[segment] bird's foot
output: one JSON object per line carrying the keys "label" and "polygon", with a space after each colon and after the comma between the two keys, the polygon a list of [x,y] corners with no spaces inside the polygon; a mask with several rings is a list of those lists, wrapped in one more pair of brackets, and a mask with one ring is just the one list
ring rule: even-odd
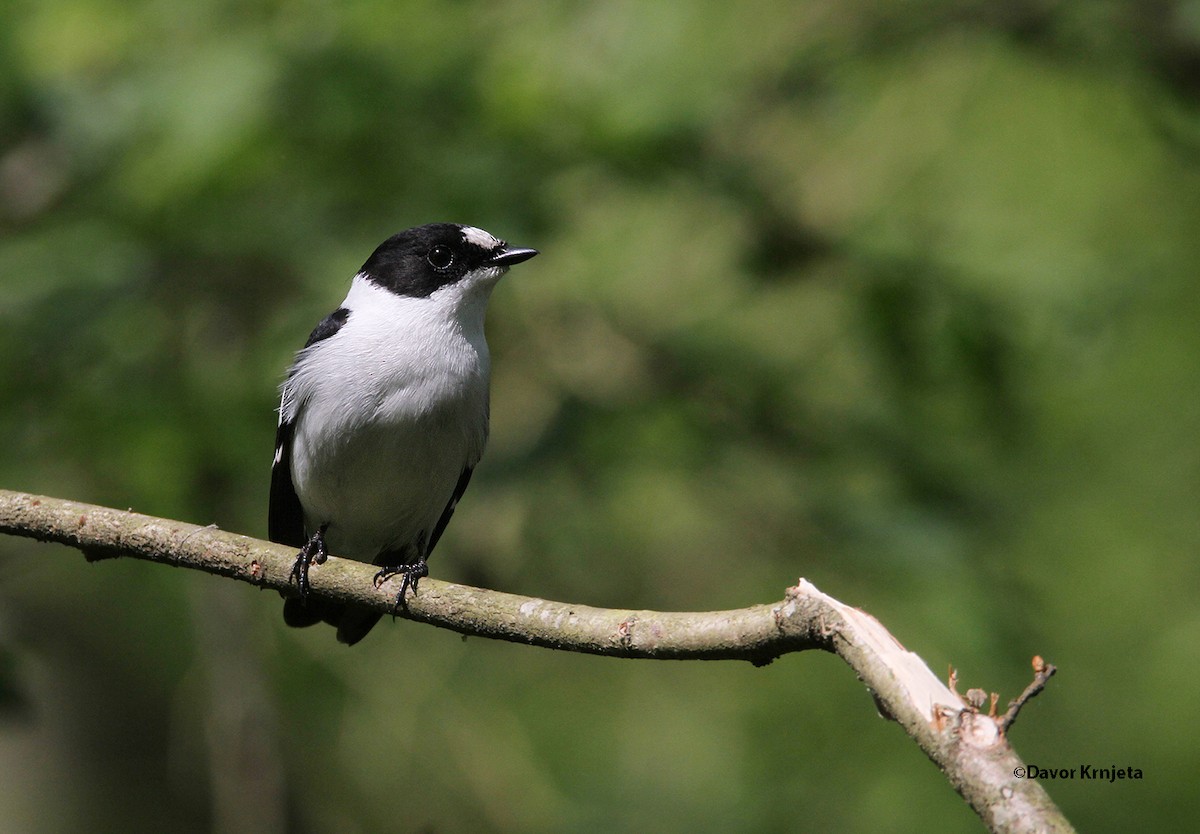
{"label": "bird's foot", "polygon": [[299,596],[302,601],[306,599],[310,589],[309,570],[312,564],[322,564],[326,561],[328,554],[325,544],[324,536],[329,524],[321,525],[299,552],[293,565],[289,578],[289,582],[294,580],[297,584]]}
{"label": "bird's foot", "polygon": [[380,587],[382,583],[397,575],[403,575],[401,587],[393,607],[393,617],[400,607],[407,607],[406,595],[410,589],[416,595],[419,579],[428,576],[428,565],[425,558],[421,558],[412,563],[392,566],[385,566],[376,573],[373,581],[376,588]]}

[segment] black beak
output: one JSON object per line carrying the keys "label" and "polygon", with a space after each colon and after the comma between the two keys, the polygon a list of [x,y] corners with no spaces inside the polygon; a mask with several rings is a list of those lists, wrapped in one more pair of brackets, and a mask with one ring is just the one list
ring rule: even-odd
{"label": "black beak", "polygon": [[537,249],[523,248],[505,247],[491,257],[489,262],[493,265],[502,266],[509,266],[523,262],[539,254]]}

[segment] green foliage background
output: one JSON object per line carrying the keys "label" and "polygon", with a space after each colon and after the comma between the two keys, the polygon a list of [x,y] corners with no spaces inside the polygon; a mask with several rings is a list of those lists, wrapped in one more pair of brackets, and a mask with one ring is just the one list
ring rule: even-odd
{"label": "green foliage background", "polygon": [[[288,360],[376,243],[399,228],[440,219],[471,223],[544,252],[499,285],[488,321],[495,366],[492,445],[433,562],[434,576],[601,606],[712,609],[776,600],[798,575],[876,615],[938,671],[955,664],[964,683],[1015,696],[1040,652],[1062,671],[1015,728],[1017,750],[1039,766],[1115,765],[1142,768],[1141,782],[1048,782],[1049,792],[1081,830],[1183,830],[1196,819],[1200,448],[1200,2],[741,2],[737,3],[247,2],[13,0],[0,18],[0,484],[263,535],[277,387]],[[203,575],[118,560],[89,565],[67,549],[1,540],[0,561],[0,829],[7,831],[593,832],[978,831],[977,820],[845,668],[829,657],[790,656],[768,667],[611,661],[496,644],[397,621],[348,651],[326,630],[287,631],[276,596]]]}

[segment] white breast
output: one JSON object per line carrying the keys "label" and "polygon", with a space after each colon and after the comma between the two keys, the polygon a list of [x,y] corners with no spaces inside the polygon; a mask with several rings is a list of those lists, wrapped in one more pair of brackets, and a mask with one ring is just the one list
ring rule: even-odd
{"label": "white breast", "polygon": [[427,298],[398,297],[358,276],[344,304],[351,314],[337,334],[304,350],[285,389],[284,418],[296,417],[292,463],[293,481],[310,529],[329,523],[326,540],[332,552],[371,562],[382,550],[398,549],[429,535],[451,497],[463,467],[475,465],[481,457],[488,433],[489,358],[483,331],[486,290],[478,300],[448,297],[457,287],[446,287]]}

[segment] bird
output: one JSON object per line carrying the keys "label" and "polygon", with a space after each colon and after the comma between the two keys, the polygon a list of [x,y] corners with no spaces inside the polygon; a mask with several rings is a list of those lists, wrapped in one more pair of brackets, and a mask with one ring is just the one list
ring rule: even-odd
{"label": "bird", "polygon": [[509,268],[539,254],[537,249],[514,247],[478,227],[435,222],[396,233],[379,245],[352,278],[348,294],[338,308],[320,321],[294,359],[282,384],[270,491],[268,527],[270,541],[299,548],[289,580],[297,587],[284,601],[284,621],[299,628],[325,622],[336,627],[337,640],[351,646],[366,636],[382,615],[377,611],[310,595],[309,571],[332,554],[378,565],[375,586],[396,575],[403,577],[395,606],[402,606],[428,571],[427,559],[440,539],[483,454],[489,432],[490,358],[484,330],[486,308],[494,287]]}

